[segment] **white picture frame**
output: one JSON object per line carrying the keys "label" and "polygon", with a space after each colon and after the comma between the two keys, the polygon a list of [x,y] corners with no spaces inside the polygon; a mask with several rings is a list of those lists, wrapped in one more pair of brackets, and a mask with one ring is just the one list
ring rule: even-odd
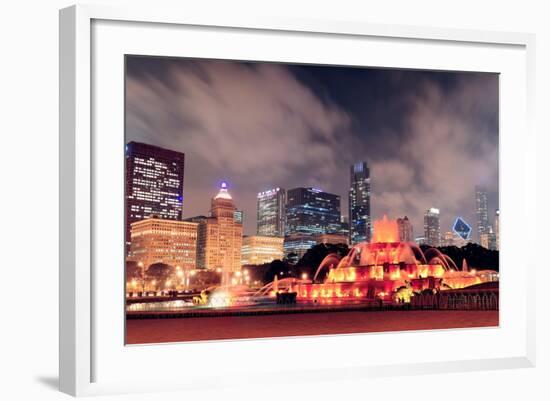
{"label": "white picture frame", "polygon": [[[532,127],[534,104],[534,34],[491,32],[406,26],[377,25],[354,21],[324,21],[254,16],[233,16],[188,14],[182,9],[169,10],[152,7],[115,8],[107,6],[78,5],[61,10],[60,15],[60,390],[69,394],[84,395],[174,389],[196,389],[235,385],[234,376],[247,371],[245,366],[226,366],[223,362],[242,353],[275,353],[283,347],[291,354],[296,351],[313,352],[310,343],[322,341],[325,347],[343,347],[342,336],[311,337],[271,340],[226,341],[125,348],[118,328],[113,328],[114,343],[101,327],[105,327],[104,319],[123,319],[123,313],[115,308],[114,315],[105,316],[105,305],[120,294],[117,279],[107,284],[107,276],[97,273],[98,260],[114,254],[97,250],[102,240],[98,234],[105,225],[99,220],[121,216],[122,198],[114,208],[113,215],[106,216],[101,195],[106,193],[98,163],[98,154],[108,167],[121,167],[111,183],[116,189],[116,177],[122,175],[122,165],[115,153],[103,152],[111,143],[104,138],[98,141],[94,133],[101,125],[103,103],[94,98],[104,96],[106,88],[93,87],[92,82],[112,79],[101,74],[108,54],[125,53],[122,31],[150,29],[140,42],[137,51],[151,54],[161,38],[187,27],[230,37],[233,33],[245,35],[263,34],[266,40],[281,41],[279,34],[305,41],[316,40],[383,40],[389,43],[404,41],[406,46],[435,45],[442,53],[437,68],[467,70],[474,67],[473,58],[466,57],[461,64],[444,62],[449,53],[478,51],[480,59],[489,48],[502,55],[500,70],[497,64],[487,64],[485,69],[512,77],[502,84],[518,89],[518,99],[505,103],[501,110],[501,185],[502,240],[503,250],[517,238],[516,230],[529,229],[534,233],[535,199],[535,139]],[[445,372],[535,366],[535,344],[534,283],[528,278],[534,271],[534,261],[529,251],[522,258],[513,250],[502,252],[502,320],[500,328],[461,330],[465,343],[486,336],[487,346],[465,352],[457,345],[457,355],[462,352],[465,357],[415,359],[414,353],[407,361],[395,354],[386,364],[373,350],[372,360],[346,363],[329,355],[329,362],[313,361],[286,371],[284,365],[257,366],[251,374],[258,382],[271,383],[261,374],[274,371],[291,381],[351,377],[359,381],[364,378],[393,374]],[[150,380],[132,379],[123,372],[138,360],[162,360],[184,348],[188,355],[219,355],[219,370],[193,372],[187,375],[155,376]],[[430,342],[444,341],[449,332],[423,332],[402,334],[370,334],[368,338],[382,342],[391,337],[419,341],[428,336]],[[379,61],[380,65],[414,68],[416,61],[406,60],[406,51],[391,61]],[[513,283],[506,277],[507,265],[522,269]],[[513,305],[507,303],[506,298],[516,285],[518,301]],[[111,110],[120,111],[120,92],[109,106]],[[345,338],[346,343],[366,340],[363,334]],[[108,293],[105,300],[94,298],[98,286],[103,286],[102,294]],[[174,43],[167,42],[159,52],[168,55]],[[246,49],[232,57],[246,59]],[[506,182],[512,182],[523,190],[517,192]],[[513,130],[524,132],[519,139],[513,135]],[[511,152],[519,163],[512,167]],[[500,96],[510,96],[506,86]],[[123,72],[114,67],[118,80]],[[219,58],[231,57],[231,49]],[[322,57],[309,62],[327,62]],[[270,60],[265,54],[256,59]],[[105,374],[107,364],[114,367]],[[119,81],[108,90],[116,90]],[[119,127],[118,121],[109,127]]]}

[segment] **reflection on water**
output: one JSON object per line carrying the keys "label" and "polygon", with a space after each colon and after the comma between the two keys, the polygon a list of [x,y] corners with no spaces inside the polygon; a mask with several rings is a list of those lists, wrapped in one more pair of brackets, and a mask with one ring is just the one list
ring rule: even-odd
{"label": "reflection on water", "polygon": [[127,305],[127,311],[177,311],[193,306],[192,302],[180,300],[172,300],[170,301],[155,302],[137,303]]}

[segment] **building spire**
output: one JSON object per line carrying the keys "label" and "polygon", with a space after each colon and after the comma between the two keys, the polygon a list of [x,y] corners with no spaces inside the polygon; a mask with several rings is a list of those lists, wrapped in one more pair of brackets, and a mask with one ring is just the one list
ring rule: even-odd
{"label": "building spire", "polygon": [[228,191],[226,182],[222,182],[218,194],[213,198],[216,199],[225,199],[232,200],[232,198]]}

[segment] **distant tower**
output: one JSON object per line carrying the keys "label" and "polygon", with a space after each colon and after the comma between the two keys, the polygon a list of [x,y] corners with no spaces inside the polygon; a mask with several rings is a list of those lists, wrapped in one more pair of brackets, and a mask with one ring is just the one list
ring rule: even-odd
{"label": "distant tower", "polygon": [[441,239],[440,228],[440,213],[439,209],[435,208],[431,208],[426,211],[424,218],[424,234],[426,244],[435,247],[440,246]]}
{"label": "distant tower", "polygon": [[495,213],[494,222],[494,230],[496,245],[496,250],[500,250],[500,214],[499,209],[496,209]]}
{"label": "distant tower", "polygon": [[481,238],[483,234],[487,234],[489,230],[488,210],[487,193],[486,188],[479,186],[475,186],[476,209],[477,225],[478,241],[481,242]]}
{"label": "distant tower", "polygon": [[402,217],[404,218],[398,218],[397,221],[399,236],[399,240],[402,242],[410,242],[414,241],[413,232],[413,228],[411,223],[407,216]]}
{"label": "distant tower", "polygon": [[486,233],[482,234],[480,242],[481,246],[482,246],[490,250],[497,250],[497,245],[495,232],[494,234],[492,227],[488,226],[490,227]]}
{"label": "distant tower", "polygon": [[371,196],[370,175],[370,171],[365,160],[354,164],[350,168],[349,212],[350,236],[350,242],[353,244],[364,241],[371,241],[371,215],[370,200]]}
{"label": "distant tower", "polygon": [[285,232],[285,212],[286,194],[284,189],[276,188],[258,193],[257,198],[257,235],[262,236],[270,236],[283,237]]}

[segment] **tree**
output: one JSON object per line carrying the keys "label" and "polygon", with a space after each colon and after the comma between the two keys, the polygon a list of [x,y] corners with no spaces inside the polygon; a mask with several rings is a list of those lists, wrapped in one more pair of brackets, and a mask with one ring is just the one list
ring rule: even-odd
{"label": "tree", "polygon": [[127,261],[126,264],[125,272],[126,276],[126,282],[130,282],[134,280],[140,281],[142,277],[142,270],[138,263],[133,261]]}
{"label": "tree", "polygon": [[275,276],[278,276],[278,278],[282,278],[291,276],[288,264],[280,260],[273,260],[269,265],[269,266],[264,274],[263,279],[264,283],[268,283],[274,280]]}
{"label": "tree", "polygon": [[162,263],[154,263],[149,266],[146,271],[146,280],[148,280],[155,289],[157,291],[166,287],[166,283],[170,281],[174,282],[175,274],[175,268],[170,265]]}

